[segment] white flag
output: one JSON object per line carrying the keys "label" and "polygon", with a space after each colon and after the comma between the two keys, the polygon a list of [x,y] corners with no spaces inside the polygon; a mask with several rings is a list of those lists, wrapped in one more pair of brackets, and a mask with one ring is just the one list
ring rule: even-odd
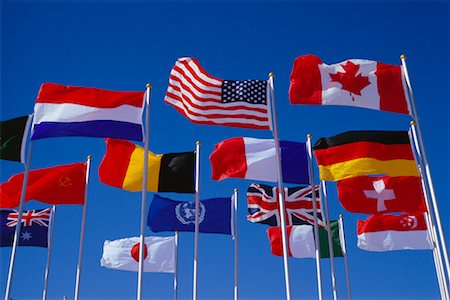
{"label": "white flag", "polygon": [[[137,272],[139,265],[139,253],[140,237],[132,237],[112,241],[106,240],[103,249],[103,255],[100,262],[102,267],[119,270],[133,271]],[[158,272],[175,273],[175,241],[173,236],[165,237],[160,237],[152,236],[150,237],[145,237],[144,258],[144,272]]]}

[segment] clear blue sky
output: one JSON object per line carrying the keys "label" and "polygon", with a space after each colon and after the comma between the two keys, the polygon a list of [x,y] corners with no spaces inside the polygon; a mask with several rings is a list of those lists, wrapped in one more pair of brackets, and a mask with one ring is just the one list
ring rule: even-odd
{"label": "clear blue sky", "polygon": [[[162,153],[194,150],[196,141],[201,141],[201,198],[230,195],[235,187],[240,190],[239,205],[239,274],[241,299],[285,299],[285,293],[282,258],[271,255],[265,226],[246,222],[246,190],[251,181],[231,179],[213,183],[209,158],[215,144],[225,139],[240,136],[271,138],[271,132],[192,124],[163,101],[170,71],[177,58],[183,56],[195,56],[211,75],[225,79],[266,79],[269,72],[275,72],[275,90],[281,140],[303,141],[309,132],[315,140],[350,130],[407,130],[411,119],[403,115],[351,107],[321,107],[290,105],[288,99],[289,77],[294,59],[303,54],[315,54],[331,65],[349,58],[364,58],[400,65],[400,53],[406,55],[442,218],[449,239],[450,224],[449,193],[449,1],[349,1],[286,2],[272,1],[190,2],[184,1],[1,1],[1,102],[0,119],[4,120],[31,113],[41,83],[50,82],[118,90],[144,90],[147,83],[153,83],[151,104],[150,147],[153,152]],[[132,299],[136,297],[137,273],[103,269],[99,262],[104,241],[139,235],[141,193],[127,192],[99,183],[97,170],[105,150],[103,139],[66,137],[40,140],[33,144],[32,169],[82,161],[89,155],[93,155],[80,294],[80,299]],[[431,251],[364,252],[356,247],[356,221],[368,216],[346,212],[337,201],[335,183],[328,185],[331,215],[344,214],[352,291],[354,299],[439,299],[439,293]],[[59,206],[57,210],[51,273],[49,283],[49,299],[74,298],[82,206]],[[199,245],[198,299],[231,299],[233,295],[233,241],[226,235],[201,234]],[[36,299],[41,297],[47,252],[40,248],[18,248],[12,295],[13,299]],[[292,299],[317,299],[315,264],[312,259],[290,259]],[[192,299],[193,233],[183,233],[180,237],[179,260],[179,299]],[[170,274],[146,273],[143,294],[145,299],[172,299],[172,278]],[[0,253],[0,297],[4,297],[11,248],[1,248]],[[1,160],[1,182],[24,170],[22,164]],[[338,292],[342,299],[347,298],[343,259],[336,259]],[[322,273],[325,299],[332,299],[329,261],[322,260]],[[191,200],[191,195],[165,194],[172,199]],[[25,209],[46,207],[32,200]],[[147,205],[153,197],[149,192]]]}

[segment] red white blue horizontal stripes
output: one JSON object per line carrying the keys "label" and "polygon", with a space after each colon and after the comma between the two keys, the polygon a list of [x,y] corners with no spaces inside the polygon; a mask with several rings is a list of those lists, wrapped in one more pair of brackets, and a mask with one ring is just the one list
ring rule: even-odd
{"label": "red white blue horizontal stripes", "polygon": [[142,117],[145,92],[133,92],[113,91],[95,88],[71,86],[49,83],[43,83],[35,103],[32,133],[32,140],[51,137],[72,136],[99,137],[108,137],[139,141],[143,141],[143,134]]}

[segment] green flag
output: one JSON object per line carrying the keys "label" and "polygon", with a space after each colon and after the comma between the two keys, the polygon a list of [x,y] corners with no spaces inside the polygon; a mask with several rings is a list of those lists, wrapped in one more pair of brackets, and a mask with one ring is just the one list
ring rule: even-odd
{"label": "green flag", "polygon": [[[333,245],[333,249],[334,257],[343,257],[342,249],[340,241],[339,230],[339,226],[338,221],[331,221],[330,223],[331,237]],[[319,228],[320,253],[320,257],[323,258],[329,258],[330,256],[329,245],[328,240],[328,236],[326,228]]]}
{"label": "green flag", "polygon": [[27,115],[28,116],[24,116],[0,122],[0,159],[16,161],[24,163],[25,162],[24,153],[25,147],[31,116]]}

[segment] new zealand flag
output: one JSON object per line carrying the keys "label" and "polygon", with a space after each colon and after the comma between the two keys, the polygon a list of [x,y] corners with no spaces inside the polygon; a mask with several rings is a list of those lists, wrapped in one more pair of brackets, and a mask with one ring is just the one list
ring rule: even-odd
{"label": "new zealand flag", "polygon": [[[51,208],[40,210],[33,210],[23,211],[22,216],[22,222],[18,246],[34,246],[47,248],[48,244],[48,231],[51,214]],[[18,220],[18,210],[0,210],[0,247],[7,247],[13,245],[14,236]]]}

